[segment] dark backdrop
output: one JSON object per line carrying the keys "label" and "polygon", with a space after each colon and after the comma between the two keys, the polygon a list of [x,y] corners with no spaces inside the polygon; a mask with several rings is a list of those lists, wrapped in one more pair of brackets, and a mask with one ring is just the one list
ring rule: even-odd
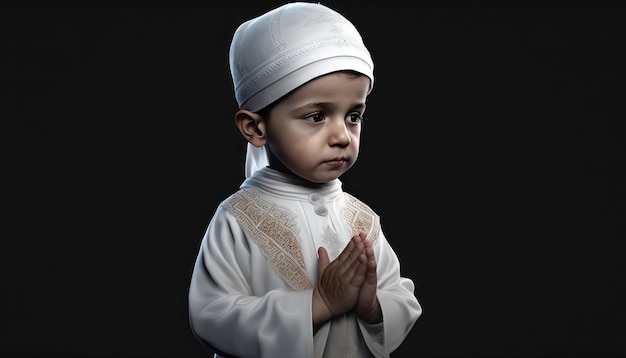
{"label": "dark backdrop", "polygon": [[[329,2],[323,2],[345,14],[360,30],[375,59],[376,84],[369,101],[359,163],[342,178],[346,190],[362,198],[381,214],[383,228],[400,258],[404,275],[413,279],[424,313],[394,357],[557,356],[613,357],[626,355],[624,295],[625,184],[624,65],[624,8],[596,2],[450,2]],[[199,243],[217,204],[242,182],[245,144],[232,120],[236,107],[226,61],[231,34],[239,23],[283,2],[262,1],[243,3],[126,1],[44,2],[8,1],[0,9],[2,192],[2,304],[0,354],[4,357],[102,356],[201,357],[208,353],[194,339],[187,323],[187,288]]]}

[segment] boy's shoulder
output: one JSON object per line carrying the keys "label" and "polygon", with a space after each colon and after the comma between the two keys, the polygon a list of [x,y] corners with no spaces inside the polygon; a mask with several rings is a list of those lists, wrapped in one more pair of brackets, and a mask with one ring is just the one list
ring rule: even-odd
{"label": "boy's shoulder", "polygon": [[242,201],[242,200],[247,201],[253,201],[258,200],[260,195],[259,191],[254,188],[241,188],[236,191],[232,193],[223,200],[219,205],[219,207],[227,207],[231,206],[235,203]]}
{"label": "boy's shoulder", "polygon": [[368,213],[373,215],[377,215],[375,211],[366,203],[352,194],[344,191],[344,196],[347,205],[352,206],[359,210],[364,211]]}

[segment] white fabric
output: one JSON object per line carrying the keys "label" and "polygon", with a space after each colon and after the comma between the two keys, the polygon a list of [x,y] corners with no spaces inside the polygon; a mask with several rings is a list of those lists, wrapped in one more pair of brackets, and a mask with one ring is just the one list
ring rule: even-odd
{"label": "white fabric", "polygon": [[267,106],[301,85],[321,75],[340,70],[353,70],[361,72],[370,78],[370,91],[373,86],[374,79],[373,72],[374,65],[371,56],[355,26],[338,12],[318,3],[296,2],[283,5],[241,24],[235,31],[229,50],[229,63],[237,102],[240,108],[255,112]]}
{"label": "white fabric", "polygon": [[249,142],[246,149],[245,172],[245,177],[248,178],[252,176],[256,171],[261,169],[269,165],[267,154],[264,146],[260,147],[256,147]]}
{"label": "white fabric", "polygon": [[[189,293],[189,316],[193,333],[210,347],[237,357],[337,357],[336,351],[346,351],[341,357],[386,357],[401,344],[421,314],[421,308],[414,294],[414,284],[409,278],[401,277],[398,258],[380,229],[378,218],[370,208],[343,191],[339,179],[325,184],[310,184],[267,167],[259,170],[242,184],[240,190],[222,203],[211,220],[201,244],[191,279]],[[342,315],[325,324],[314,334],[312,324],[312,289],[317,280],[317,249],[322,245],[328,250],[331,260],[339,254],[354,232],[354,224],[362,219],[374,218],[369,236],[375,239],[374,248],[377,261],[378,295],[384,318],[383,324],[370,325],[358,319],[354,313]],[[350,221],[350,216],[359,219]]]}

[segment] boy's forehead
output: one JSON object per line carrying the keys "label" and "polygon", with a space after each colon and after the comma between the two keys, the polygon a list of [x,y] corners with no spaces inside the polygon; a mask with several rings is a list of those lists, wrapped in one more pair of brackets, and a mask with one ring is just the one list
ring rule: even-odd
{"label": "boy's forehead", "polygon": [[288,94],[279,101],[272,108],[280,107],[287,108],[295,113],[318,110],[321,108],[336,109],[342,109],[351,111],[358,110],[364,110],[367,100],[369,89],[369,79],[367,76],[345,71],[337,71],[324,75],[320,76],[304,84]]}

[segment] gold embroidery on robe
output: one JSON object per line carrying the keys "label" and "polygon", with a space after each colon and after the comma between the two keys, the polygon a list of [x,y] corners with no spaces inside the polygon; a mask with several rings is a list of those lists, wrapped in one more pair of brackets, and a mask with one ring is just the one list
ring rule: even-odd
{"label": "gold embroidery on robe", "polygon": [[297,237],[298,231],[294,214],[288,210],[261,198],[257,190],[248,188],[239,191],[224,202],[223,206],[237,218],[238,222],[264,252],[266,256],[281,276],[296,290],[302,290],[312,288],[304,262],[300,245]]}
{"label": "gold embroidery on robe", "polygon": [[343,214],[344,218],[352,229],[352,235],[358,235],[361,231],[366,233],[368,242],[369,240],[373,245],[376,243],[380,229],[380,218],[369,206],[350,194],[344,193],[346,201],[346,207]]}

